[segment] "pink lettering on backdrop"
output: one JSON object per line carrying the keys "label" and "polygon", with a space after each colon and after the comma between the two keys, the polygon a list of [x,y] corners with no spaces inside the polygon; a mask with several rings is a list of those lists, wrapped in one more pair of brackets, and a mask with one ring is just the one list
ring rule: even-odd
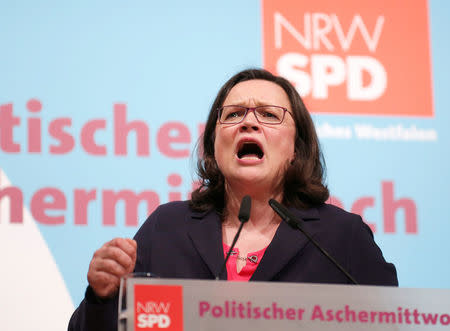
{"label": "pink lettering on backdrop", "polygon": [[[75,188],[72,192],[73,200],[74,224],[80,226],[84,226],[89,224],[88,216],[89,206],[93,206],[100,202],[102,207],[102,225],[107,226],[116,226],[117,211],[117,207],[122,206],[125,210],[123,217],[126,226],[138,226],[138,210],[140,205],[144,203],[146,207],[145,213],[147,215],[154,211],[160,203],[160,198],[158,192],[147,190],[138,194],[130,190],[122,189],[121,191],[90,189]],[[67,210],[66,207],[68,198],[70,201],[70,192],[67,199],[64,192],[55,188],[43,188],[31,195],[31,209],[33,217],[40,223],[46,225],[59,225],[65,223]],[[7,213],[10,217],[6,221],[10,223],[23,223],[23,210],[24,202],[22,189],[14,186],[0,188],[0,204],[6,204]],[[167,196],[170,201],[182,200],[190,196],[190,192],[182,192],[176,188],[181,186],[182,178],[179,174],[173,173],[167,177],[167,184],[172,187]],[[102,198],[97,200],[97,191]],[[55,214],[59,209],[62,213]]]}
{"label": "pink lettering on backdrop", "polygon": [[62,211],[66,210],[67,205],[65,196],[63,192],[58,189],[49,187],[38,190],[33,196],[31,202],[31,213],[34,219],[41,224],[52,225],[64,224],[65,220],[64,214],[55,215],[55,216],[48,215],[47,211]]}
{"label": "pink lettering on backdrop", "polygon": [[[26,152],[36,154],[48,151],[53,155],[60,155],[72,152],[78,142],[81,146],[81,150],[90,155],[101,156],[106,156],[108,152],[107,146],[111,145],[114,156],[129,156],[129,145],[136,148],[136,155],[140,157],[150,157],[150,128],[145,120],[127,120],[127,105],[123,103],[117,103],[113,105],[113,124],[109,123],[111,119],[105,118],[90,119],[80,126],[80,132],[73,132],[71,117],[61,117],[45,121],[41,120],[43,104],[39,99],[32,98],[26,104],[29,116],[23,120],[26,122],[25,137],[27,144]],[[175,121],[164,122],[156,131],[156,145],[163,156],[170,158],[189,158],[192,140],[190,129],[184,123]],[[22,149],[22,143],[14,139],[14,129],[21,126],[22,118],[14,115],[14,107],[12,103],[0,105],[0,151],[8,153],[19,153]],[[47,146],[43,146],[47,134],[56,141]],[[199,122],[196,133],[200,136],[203,132],[205,124]],[[101,134],[107,134],[106,138],[112,139],[101,144],[98,140],[102,138]],[[111,135],[107,129],[111,127],[113,131]],[[135,137],[134,143],[130,142]]]}
{"label": "pink lettering on backdrop", "polygon": [[144,191],[138,194],[137,194],[130,190],[123,190],[116,192],[112,190],[104,190],[102,195],[103,203],[103,225],[114,226],[116,225],[116,205],[119,201],[123,202],[125,209],[125,218],[127,226],[138,226],[138,205],[142,202],[146,202],[147,206],[147,214],[152,213],[160,203],[158,194],[152,191]]}
{"label": "pink lettering on backdrop", "polygon": [[[10,186],[0,189],[0,201],[8,199],[9,201],[9,207],[10,223],[23,223],[23,196],[22,192],[19,188]],[[0,215],[1,218],[1,212]]]}
{"label": "pink lettering on backdrop", "polygon": [[79,189],[74,189],[74,225],[88,225],[88,206],[89,202],[96,200],[96,190],[92,190],[88,191]]}
{"label": "pink lettering on backdrop", "polygon": [[81,134],[81,144],[87,153],[93,155],[106,155],[107,150],[105,145],[98,145],[95,141],[95,135],[97,131],[106,128],[106,120],[100,119],[96,119],[98,120],[93,120],[89,121],[82,127]]}
{"label": "pink lettering on backdrop", "polygon": [[[41,128],[41,119],[37,118],[29,117],[27,123],[28,121],[28,152],[33,153],[41,153],[41,135],[42,137]],[[40,101],[36,99],[30,99],[27,103],[27,109],[32,113],[37,113],[41,111],[42,105]]]}
{"label": "pink lettering on backdrop", "polygon": [[[366,195],[356,199],[349,210],[362,216],[374,232],[378,230],[375,222],[370,222],[366,219],[365,214],[369,208],[381,207],[383,217],[380,228],[385,233],[397,233],[397,219],[403,215],[405,224],[404,228],[405,233],[412,234],[418,234],[417,209],[414,199],[404,197],[395,199],[394,194],[394,182],[390,181],[381,182],[381,199]],[[48,152],[53,155],[60,155],[72,152],[75,147],[77,135],[72,132],[72,119],[68,117],[57,118],[49,121],[47,128],[43,127],[43,122],[39,116],[43,109],[43,104],[38,98],[32,98],[26,104],[26,108],[30,116],[25,119],[26,125],[26,138],[27,144],[26,153],[41,153],[46,150],[41,144],[47,140],[42,139],[47,130],[50,137],[55,140],[48,145]],[[128,156],[128,137],[131,133],[136,139],[136,156],[150,156],[149,128],[145,121],[137,120],[127,121],[127,104],[118,103],[114,104],[113,125],[114,155]],[[156,144],[161,154],[169,158],[187,158],[190,154],[191,133],[186,125],[180,122],[172,121],[163,124],[156,132]],[[81,126],[79,137],[82,150],[91,155],[100,156],[107,156],[107,141],[103,144],[98,143],[99,135],[107,133],[108,119],[91,119]],[[0,150],[7,153],[20,153],[22,144],[14,139],[14,129],[20,126],[21,118],[14,115],[14,107],[12,103],[0,105]],[[74,223],[78,225],[84,225],[88,224],[87,215],[87,203],[96,201],[96,190],[89,191],[77,188],[74,192]],[[0,199],[5,198],[10,200],[11,223],[22,223],[23,192],[18,188],[1,189]],[[168,191],[168,201],[182,200],[184,198],[190,198],[190,191],[184,197],[179,188],[183,181],[181,176],[177,174],[170,174],[167,179]],[[64,223],[64,217],[48,216],[42,215],[42,224],[52,225]],[[343,208],[345,208],[340,198],[331,196],[329,202]],[[153,192],[152,196],[145,199],[152,205],[159,200],[158,194]],[[205,123],[198,123],[197,128],[197,135],[201,138],[205,127]],[[105,225],[115,225],[115,218],[110,219],[104,215],[103,221]],[[110,196],[109,191],[105,190],[106,202],[110,202],[115,206],[116,201]],[[136,219],[132,221],[127,218],[126,224],[131,226],[138,223]],[[111,214],[109,207],[103,202],[103,210]],[[198,187],[198,183],[192,183],[192,190]],[[32,197],[32,201],[39,201],[37,195]],[[133,217],[134,213],[126,212],[127,216]],[[125,206],[130,202],[124,199]],[[201,147],[197,150],[201,155]]]}
{"label": "pink lettering on backdrop", "polygon": [[[147,206],[147,212],[151,213],[160,203],[160,198],[158,192],[146,190],[138,194],[126,189],[115,192],[114,190],[100,190],[102,198],[101,204],[103,213],[102,224],[108,226],[116,226],[116,205],[122,203],[125,208],[125,225],[138,226],[137,210],[140,203],[145,202]],[[398,208],[409,208],[405,214],[405,234],[418,234],[415,204],[413,200],[404,198],[396,200],[393,199],[393,182],[382,182],[383,194],[388,193],[387,197],[383,195],[381,199],[385,217],[391,217],[382,219],[383,228],[381,227],[384,233],[396,233],[394,214]],[[54,188],[44,188],[34,193],[31,198],[33,210],[38,217],[37,221],[46,225],[57,225],[65,222],[65,216],[49,216],[45,214],[45,209],[66,210],[66,196],[61,190]],[[97,189],[85,190],[87,189],[75,188],[73,194],[74,225],[88,225],[88,206],[97,202]],[[0,189],[0,203],[8,202],[10,218],[10,223],[23,223],[23,193],[21,189],[13,186]],[[179,174],[173,173],[167,176],[167,184],[170,189],[167,196],[167,201],[176,201],[190,198],[191,192],[198,188],[199,182],[193,182],[190,191],[183,193],[177,188],[181,187],[183,179]],[[364,196],[357,199],[352,206],[352,212],[363,214],[365,209],[376,205],[374,197]],[[332,196],[328,202],[334,204],[343,205],[339,198]],[[47,201],[52,198],[57,200],[51,203]],[[376,224],[369,224],[374,230]],[[393,224],[394,228],[385,225]],[[48,194],[46,198],[44,193]]]}
{"label": "pink lettering on backdrop", "polygon": [[[397,232],[396,227],[396,212],[403,209],[405,222],[405,233],[412,234],[418,234],[417,223],[417,210],[416,205],[413,199],[407,198],[394,199],[394,182],[390,181],[381,181],[381,205],[383,212],[383,233],[393,233]],[[351,212],[361,215],[364,219],[364,214],[367,208],[372,208],[376,206],[376,201],[375,197],[369,196],[364,196],[355,200],[351,208]],[[340,199],[332,195],[327,202],[339,207],[345,209],[344,205]],[[368,223],[366,219],[365,221],[374,232],[376,232],[377,228],[375,223]]]}
{"label": "pink lettering on backdrop", "polygon": [[72,151],[75,145],[75,141],[72,135],[64,130],[65,126],[66,127],[70,128],[72,124],[72,120],[69,118],[60,118],[52,121],[49,125],[49,134],[55,139],[59,141],[59,145],[51,145],[49,150],[51,154],[66,154]]}
{"label": "pink lettering on backdrop", "polygon": [[[161,153],[171,158],[183,158],[188,157],[190,153],[190,149],[189,145],[191,141],[190,132],[187,126],[179,122],[168,122],[162,126],[158,132],[157,141],[158,147]],[[178,149],[174,148],[174,144],[183,144],[186,145]]]}
{"label": "pink lettering on backdrop", "polygon": [[13,130],[15,126],[19,126],[21,121],[19,117],[15,117],[13,114],[13,104],[8,104],[0,105],[0,146],[2,150],[8,153],[20,153],[20,144],[14,142],[13,137]]}
{"label": "pink lettering on backdrop", "polygon": [[125,104],[114,104],[114,149],[115,155],[120,155],[122,156],[127,155],[127,146],[128,134],[133,131],[136,136],[137,156],[147,156],[150,154],[149,143],[149,129],[147,125],[144,121],[135,120],[127,123],[127,108]]}
{"label": "pink lettering on backdrop", "polygon": [[417,213],[416,206],[413,200],[409,198],[403,198],[394,200],[394,190],[393,181],[383,182],[382,185],[383,207],[384,223],[384,229],[386,233],[396,233],[396,222],[395,217],[397,210],[402,209],[404,213],[405,225],[405,232],[407,233],[416,234],[418,230],[417,229]]}
{"label": "pink lettering on backdrop", "polygon": [[[167,181],[170,187],[175,188],[180,186],[182,182],[182,178],[180,175],[176,174],[172,174],[168,176]],[[169,192],[169,201],[178,201],[182,200],[182,197],[181,192]]]}

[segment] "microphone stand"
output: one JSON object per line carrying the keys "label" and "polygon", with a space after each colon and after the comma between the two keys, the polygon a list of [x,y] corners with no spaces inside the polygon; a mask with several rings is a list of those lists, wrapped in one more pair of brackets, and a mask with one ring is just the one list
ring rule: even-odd
{"label": "microphone stand", "polygon": [[300,221],[293,216],[287,209],[287,208],[282,205],[275,200],[270,198],[269,204],[280,217],[285,221],[292,227],[301,231],[316,248],[329,260],[345,275],[347,279],[351,281],[354,285],[358,285],[357,281],[329,254],[326,250],[322,248],[320,244],[305,231],[302,226]]}
{"label": "microphone stand", "polygon": [[239,237],[244,224],[249,220],[250,216],[251,203],[251,199],[250,196],[246,195],[247,196],[244,196],[241,202],[238,218],[240,221],[240,225],[236,234],[233,239],[232,244],[228,252],[220,270],[219,274],[217,274],[215,280],[219,280],[220,275],[224,270],[227,262],[230,256]]}

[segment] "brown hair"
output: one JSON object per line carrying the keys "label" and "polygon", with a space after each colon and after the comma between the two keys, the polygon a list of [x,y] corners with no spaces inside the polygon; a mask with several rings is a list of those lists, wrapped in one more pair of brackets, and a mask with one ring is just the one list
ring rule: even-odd
{"label": "brown hair", "polygon": [[329,196],[329,192],[324,182],[325,165],[312,119],[300,96],[292,84],[284,78],[276,76],[265,70],[259,69],[249,69],[238,73],[228,80],[219,91],[211,107],[203,135],[200,142],[201,156],[198,161],[197,170],[201,185],[192,193],[190,205],[194,210],[205,211],[213,208],[222,213],[225,203],[225,179],[218,167],[214,157],[215,129],[219,110],[232,88],[240,82],[257,79],[266,80],[275,83],[284,89],[289,99],[296,128],[295,147],[295,158],[285,172],[283,182],[283,201],[285,205],[303,209],[319,205],[325,202]]}

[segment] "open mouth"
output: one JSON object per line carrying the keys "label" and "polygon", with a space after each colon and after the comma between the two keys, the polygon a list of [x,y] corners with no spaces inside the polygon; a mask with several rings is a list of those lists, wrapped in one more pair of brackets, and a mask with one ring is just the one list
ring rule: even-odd
{"label": "open mouth", "polygon": [[238,158],[241,159],[247,157],[256,157],[261,160],[264,155],[263,151],[259,145],[253,142],[244,142],[240,147],[237,154]]}

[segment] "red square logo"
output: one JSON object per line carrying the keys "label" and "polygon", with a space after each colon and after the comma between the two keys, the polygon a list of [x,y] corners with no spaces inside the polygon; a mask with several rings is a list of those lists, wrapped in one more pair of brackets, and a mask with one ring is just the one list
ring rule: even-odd
{"label": "red square logo", "polygon": [[135,300],[134,304],[135,310],[135,330],[156,330],[179,331],[183,331],[183,303],[182,286],[156,285],[135,285],[134,289],[135,293]]}
{"label": "red square logo", "polygon": [[264,67],[270,71],[282,76],[291,81],[302,96],[310,111],[315,113],[430,117],[434,116],[432,101],[430,46],[429,37],[428,8],[426,0],[397,1],[349,0],[336,1],[332,0],[298,1],[263,0],[263,25]]}

